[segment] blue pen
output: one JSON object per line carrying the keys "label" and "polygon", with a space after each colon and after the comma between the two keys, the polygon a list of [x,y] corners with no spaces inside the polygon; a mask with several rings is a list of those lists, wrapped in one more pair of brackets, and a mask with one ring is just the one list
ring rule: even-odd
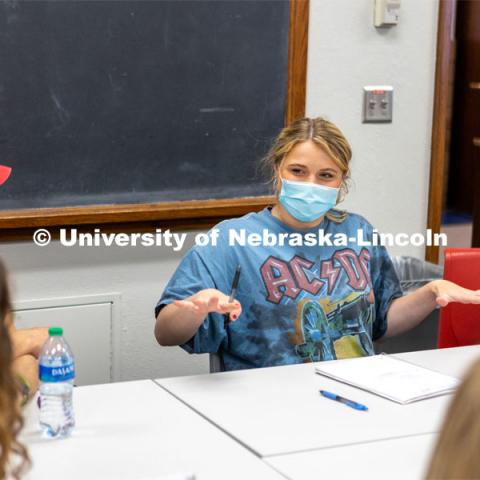
{"label": "blue pen", "polygon": [[369,408],[364,405],[351,400],[345,398],[330,392],[323,390],[319,390],[320,394],[325,397],[332,400],[337,401],[357,410],[365,411],[369,410],[367,409]]}

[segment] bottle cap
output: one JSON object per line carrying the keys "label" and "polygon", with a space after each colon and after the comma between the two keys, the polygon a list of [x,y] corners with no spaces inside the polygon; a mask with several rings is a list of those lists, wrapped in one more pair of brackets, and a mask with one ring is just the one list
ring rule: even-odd
{"label": "bottle cap", "polygon": [[62,336],[63,334],[63,328],[57,327],[53,327],[49,328],[48,332],[50,336]]}

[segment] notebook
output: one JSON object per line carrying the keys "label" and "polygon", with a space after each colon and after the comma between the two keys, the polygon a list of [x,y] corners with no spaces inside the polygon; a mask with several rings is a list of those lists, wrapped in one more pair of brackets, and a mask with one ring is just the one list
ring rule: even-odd
{"label": "notebook", "polygon": [[450,393],[455,390],[459,383],[457,379],[385,354],[373,356],[320,363],[315,368],[317,373],[330,378],[378,395],[401,404],[405,404]]}

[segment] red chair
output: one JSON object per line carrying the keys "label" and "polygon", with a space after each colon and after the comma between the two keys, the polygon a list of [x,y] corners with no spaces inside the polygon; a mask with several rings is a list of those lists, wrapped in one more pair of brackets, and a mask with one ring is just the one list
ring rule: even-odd
{"label": "red chair", "polygon": [[[438,347],[442,348],[462,346],[480,344],[480,305],[455,303],[451,303],[441,309],[438,337]],[[454,282],[463,287],[475,290],[480,289],[480,248],[452,249],[445,249],[444,279]]]}

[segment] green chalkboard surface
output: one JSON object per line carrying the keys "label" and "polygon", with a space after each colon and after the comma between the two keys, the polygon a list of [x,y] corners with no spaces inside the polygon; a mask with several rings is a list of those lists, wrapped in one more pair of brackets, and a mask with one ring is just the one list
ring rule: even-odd
{"label": "green chalkboard surface", "polygon": [[0,163],[12,167],[12,174],[0,189],[0,210],[99,205],[240,197],[266,194],[268,188],[257,167],[269,144],[284,124],[287,95],[288,40],[290,3],[286,1],[211,0],[191,1],[13,1],[0,1]]}

